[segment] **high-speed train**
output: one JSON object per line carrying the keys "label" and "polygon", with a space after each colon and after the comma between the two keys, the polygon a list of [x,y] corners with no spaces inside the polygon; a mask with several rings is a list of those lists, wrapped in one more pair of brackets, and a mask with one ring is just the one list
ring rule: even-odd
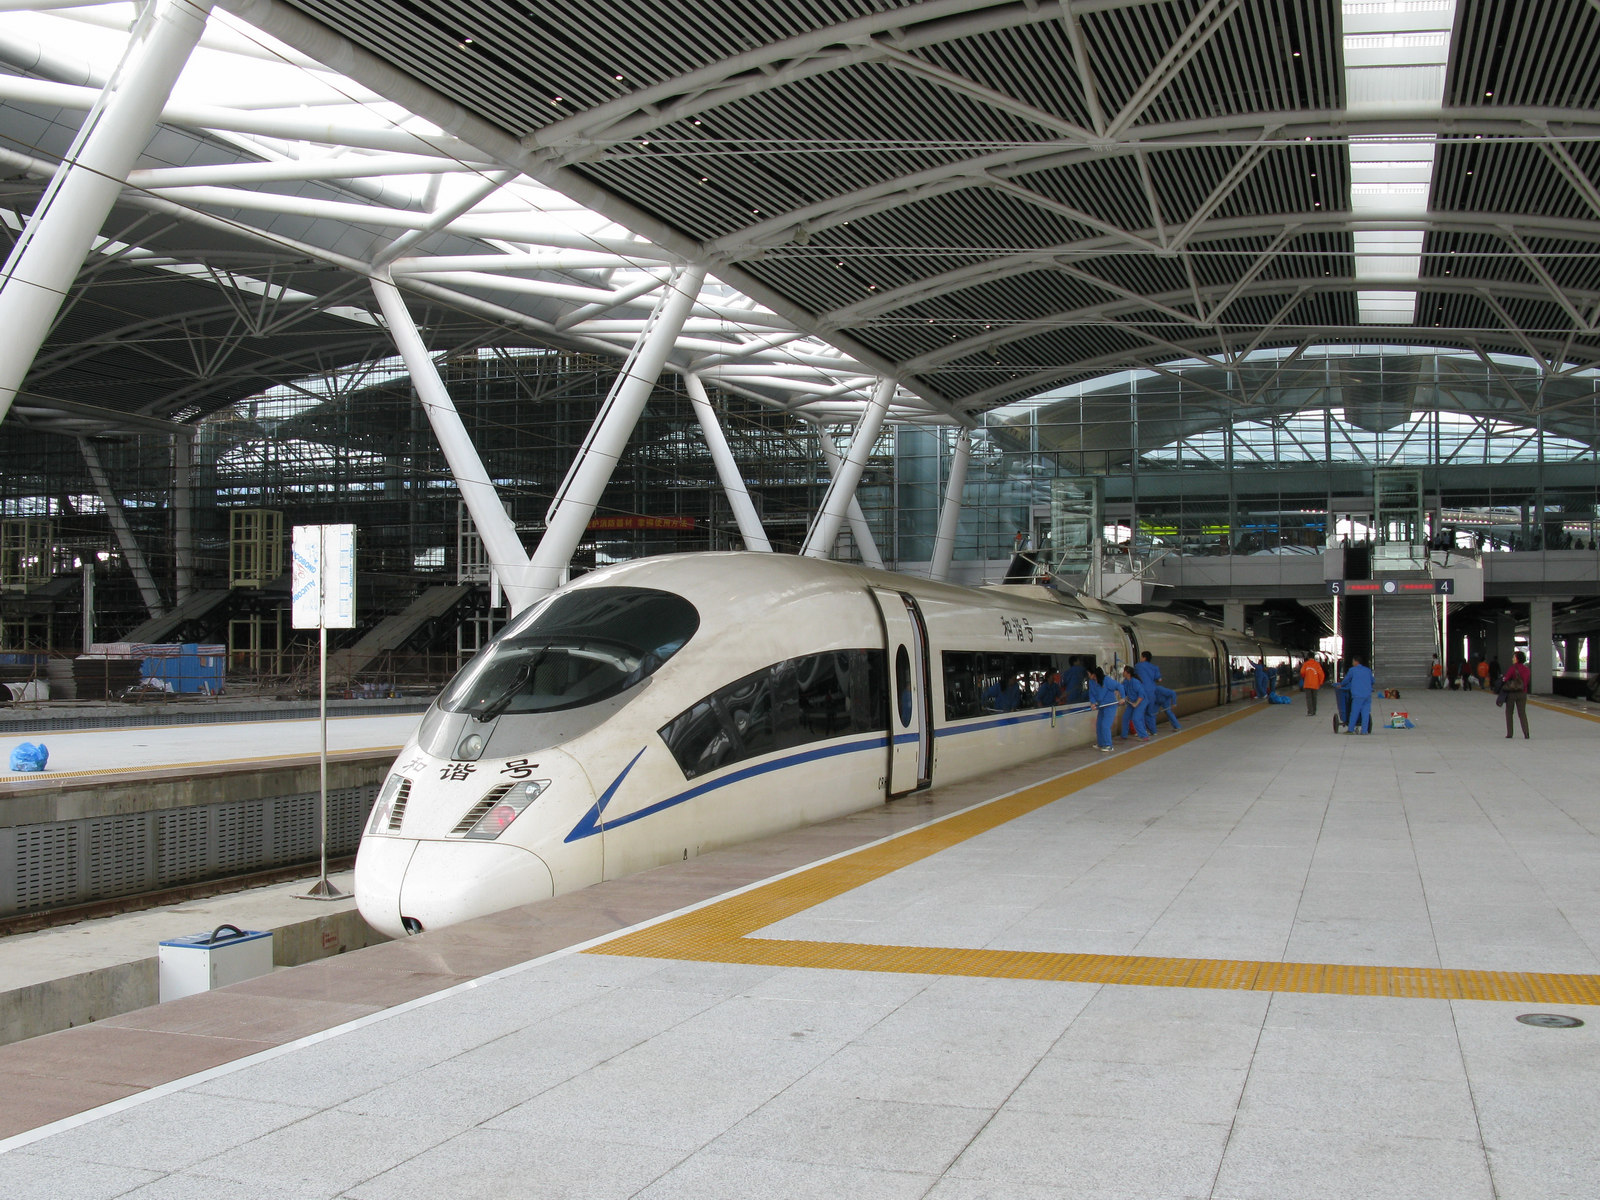
{"label": "high-speed train", "polygon": [[[364,919],[391,937],[438,928],[740,842],[863,809],[936,784],[949,783],[1093,741],[1093,714],[1084,698],[1083,671],[1098,664],[1111,674],[1150,650],[1185,713],[1252,696],[1251,659],[1281,660],[1278,646],[1167,615],[1127,616],[1115,607],[1032,584],[966,588],[811,558],[755,553],[703,553],[642,559],[589,573],[513,618],[430,707],[380,787],[354,868],[356,897]],[[1061,671],[1068,698],[1048,708],[1031,707],[1030,697],[1052,669]]]}

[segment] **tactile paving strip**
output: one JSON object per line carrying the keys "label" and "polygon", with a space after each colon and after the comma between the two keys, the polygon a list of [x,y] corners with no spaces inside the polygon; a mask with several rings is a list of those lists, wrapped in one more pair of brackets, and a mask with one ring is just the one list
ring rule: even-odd
{"label": "tactile paving strip", "polygon": [[962,812],[895,837],[592,947],[586,953],[696,961],[845,970],[1127,985],[1422,998],[1473,999],[1535,1003],[1600,1004],[1600,976],[1430,968],[1180,958],[837,943],[761,938],[755,932],[1208,734],[1264,709],[1252,707]]}

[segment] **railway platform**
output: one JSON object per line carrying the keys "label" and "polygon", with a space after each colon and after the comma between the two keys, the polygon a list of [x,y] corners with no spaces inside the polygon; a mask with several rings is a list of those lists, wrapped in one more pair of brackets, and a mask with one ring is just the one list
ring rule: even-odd
{"label": "railway platform", "polygon": [[1594,1096],[1600,1074],[1600,799],[1593,780],[1600,721],[1580,705],[1530,704],[1531,739],[1508,739],[1491,696],[1420,692],[1373,708],[1406,710],[1417,727],[1353,737],[1330,732],[1331,695],[1314,721],[1294,706],[1238,705],[1109,757],[1082,751],[419,937],[382,945],[0,1049],[0,1193],[9,1197],[279,1197],[632,1196],[1119,1197],[1293,1200],[1297,1197],[1559,1198],[1600,1195]]}

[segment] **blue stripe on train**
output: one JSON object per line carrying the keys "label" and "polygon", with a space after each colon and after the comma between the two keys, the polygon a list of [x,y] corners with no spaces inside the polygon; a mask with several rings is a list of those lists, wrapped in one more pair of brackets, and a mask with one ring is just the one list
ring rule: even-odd
{"label": "blue stripe on train", "polygon": [[[736,770],[723,777],[693,787],[626,815],[604,823],[606,828],[617,828],[732,784],[803,763],[866,751],[887,749],[887,736],[878,735],[856,741],[820,747]],[[643,753],[642,748],[607,788],[582,820],[565,838],[566,843],[599,833],[602,814],[624,779]]]}
{"label": "blue stripe on train", "polygon": [[[723,777],[693,787],[626,815],[604,823],[606,828],[617,828],[732,784],[808,762],[860,752],[887,749],[888,741],[885,736],[874,736],[852,742],[820,747],[736,770]],[[1094,710],[1086,703],[1049,710],[1030,710],[936,729],[935,736],[940,738],[985,731],[1008,726],[1028,724],[1057,717],[1089,713]],[[591,809],[563,840],[570,843],[600,832],[604,810],[643,753],[642,748],[604,791]],[[894,735],[895,744],[914,742],[921,736],[916,731]]]}

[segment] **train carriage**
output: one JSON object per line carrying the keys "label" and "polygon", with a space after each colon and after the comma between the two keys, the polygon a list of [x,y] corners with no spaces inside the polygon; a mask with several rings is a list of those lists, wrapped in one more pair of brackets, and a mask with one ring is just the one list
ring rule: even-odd
{"label": "train carriage", "polygon": [[[766,554],[720,553],[640,560],[591,573],[517,616],[447,687],[396,760],[370,816],[355,865],[357,903],[369,923],[393,936],[435,928],[863,808],[940,783],[953,782],[1093,741],[1093,719],[1082,683],[1089,668],[1117,672],[1143,648],[1152,650],[1188,712],[1243,695],[1219,686],[1232,645],[1177,617],[1129,617],[1108,604],[1060,597],[1037,584],[971,589],[818,560]],[[1053,670],[1070,686],[1058,702],[1040,707],[1039,687]]]}

